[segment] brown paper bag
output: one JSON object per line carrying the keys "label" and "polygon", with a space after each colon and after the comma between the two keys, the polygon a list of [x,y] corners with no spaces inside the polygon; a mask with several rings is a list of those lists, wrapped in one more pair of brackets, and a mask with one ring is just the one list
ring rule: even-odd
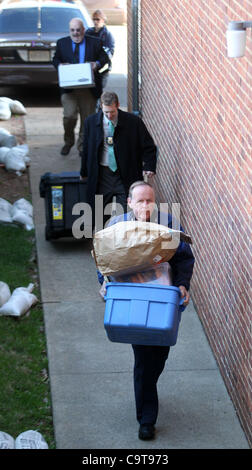
{"label": "brown paper bag", "polygon": [[185,236],[190,243],[190,237],[179,231],[173,230],[165,226],[150,222],[130,221],[123,221],[95,233],[93,240],[93,255],[95,259],[97,267],[102,274],[107,276],[116,274],[119,275],[140,271],[150,266],[169,261],[176,251],[180,242],[180,237]]}

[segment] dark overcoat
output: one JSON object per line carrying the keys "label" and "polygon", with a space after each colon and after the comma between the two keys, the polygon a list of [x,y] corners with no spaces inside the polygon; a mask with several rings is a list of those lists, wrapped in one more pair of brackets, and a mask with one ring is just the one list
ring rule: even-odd
{"label": "dark overcoat", "polygon": [[[109,59],[102,46],[101,40],[87,35],[85,35],[85,53],[84,62],[94,62],[99,61],[100,64],[99,69],[100,69],[107,63],[109,63]],[[59,64],[66,63],[74,63],[74,55],[72,45],[72,40],[70,36],[62,38],[58,40],[54,57],[52,62],[57,70]],[[94,74],[95,87],[90,88],[91,91],[95,97],[95,98],[99,98],[102,92],[102,77],[97,68]],[[71,92],[71,89],[61,89],[61,92]]]}
{"label": "dark overcoat", "polygon": [[[118,168],[123,185],[127,195],[130,186],[133,182],[143,179],[142,172],[143,170],[155,172],[156,168],[156,146],[142,119],[135,115],[118,109],[118,122],[114,134],[114,150]],[[97,191],[99,168],[99,163],[104,143],[103,114],[100,110],[98,113],[88,116],[85,121],[82,161],[80,173],[82,177],[88,177],[87,182],[87,191],[88,203],[94,208],[95,195]]]}

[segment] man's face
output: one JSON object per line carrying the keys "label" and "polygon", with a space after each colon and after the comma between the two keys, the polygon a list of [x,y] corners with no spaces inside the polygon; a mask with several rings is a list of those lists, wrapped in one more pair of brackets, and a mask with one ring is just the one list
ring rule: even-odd
{"label": "man's face", "polygon": [[109,105],[102,104],[102,110],[105,116],[111,121],[116,121],[118,114],[118,105],[114,103],[113,104],[108,106]]}
{"label": "man's face", "polygon": [[104,19],[100,16],[96,14],[93,16],[93,20],[95,31],[99,31],[104,25],[105,24]]}
{"label": "man's face", "polygon": [[132,194],[132,198],[128,198],[128,206],[132,209],[137,220],[142,221],[149,221],[155,207],[155,197],[154,190],[149,186],[139,185],[134,188]]}
{"label": "man's face", "polygon": [[71,39],[76,43],[81,43],[84,37],[85,29],[80,21],[76,19],[74,19],[70,21],[69,27]]}

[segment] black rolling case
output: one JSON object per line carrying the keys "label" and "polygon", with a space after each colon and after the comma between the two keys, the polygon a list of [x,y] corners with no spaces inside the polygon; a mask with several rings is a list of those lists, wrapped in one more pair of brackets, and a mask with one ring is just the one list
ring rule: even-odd
{"label": "black rolling case", "polygon": [[63,172],[58,174],[46,173],[41,177],[39,191],[40,189],[40,196],[45,199],[45,209],[46,219],[45,236],[46,240],[56,239],[62,237],[73,237],[72,228],[73,223],[80,215],[72,215],[72,209],[75,204],[79,202],[86,202],[86,190],[87,186],[85,182],[80,181],[80,172]]}

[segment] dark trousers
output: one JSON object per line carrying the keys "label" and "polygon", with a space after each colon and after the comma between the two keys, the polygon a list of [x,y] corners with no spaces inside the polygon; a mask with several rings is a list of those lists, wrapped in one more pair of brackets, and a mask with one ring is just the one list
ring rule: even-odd
{"label": "dark trousers", "polygon": [[[99,170],[99,177],[98,181],[97,194],[103,195],[103,205],[105,209],[106,205],[112,202],[114,197],[116,197],[116,203],[120,204],[123,208],[123,212],[127,212],[127,196],[125,192],[125,189],[122,183],[118,169],[116,172],[111,171],[108,167],[100,165]],[[105,216],[103,221],[105,221],[111,216]]]}
{"label": "dark trousers", "polygon": [[155,424],[158,416],[158,403],[157,382],[164,368],[169,352],[169,346],[154,346],[132,345],[135,359],[134,370],[134,385],[136,408],[136,415],[137,419],[140,424]]}

